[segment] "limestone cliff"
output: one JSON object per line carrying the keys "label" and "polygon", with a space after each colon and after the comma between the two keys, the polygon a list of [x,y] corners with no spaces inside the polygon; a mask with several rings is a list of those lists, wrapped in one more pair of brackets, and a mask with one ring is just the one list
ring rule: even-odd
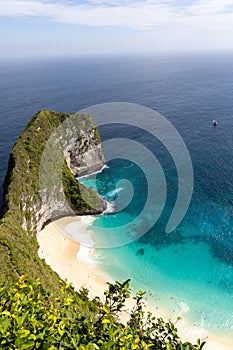
{"label": "limestone cliff", "polygon": [[36,234],[48,222],[67,215],[84,214],[98,214],[105,210],[106,204],[93,190],[87,189],[76,181],[75,176],[87,174],[100,169],[105,164],[100,143],[100,136],[92,118],[86,115],[57,113],[50,111],[42,110],[34,117],[16,143],[11,153],[8,171],[4,187],[5,211],[9,210],[17,215],[23,229],[28,233]]}
{"label": "limestone cliff", "polygon": [[81,176],[90,174],[95,172],[99,170],[103,167],[104,162],[104,158],[101,147],[100,141],[100,137],[98,129],[94,126],[89,128],[87,133],[85,130],[80,130],[80,136],[78,137],[70,138],[66,150],[65,159],[66,157],[67,164],[70,169],[75,176]]}

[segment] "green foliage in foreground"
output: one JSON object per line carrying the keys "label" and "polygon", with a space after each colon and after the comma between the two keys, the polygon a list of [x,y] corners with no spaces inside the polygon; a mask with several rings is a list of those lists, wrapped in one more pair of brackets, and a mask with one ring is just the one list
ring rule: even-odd
{"label": "green foliage in foreground", "polygon": [[[189,343],[182,343],[177,334],[177,329],[173,323],[164,321],[160,318],[156,319],[149,312],[146,316],[143,310],[143,294],[140,290],[135,297],[135,308],[129,312],[129,320],[125,326],[118,319],[125,306],[125,300],[130,297],[129,280],[123,283],[109,284],[108,289],[105,293],[105,299],[102,303],[97,297],[92,303],[93,307],[92,313],[82,312],[76,309],[77,300],[70,285],[63,286],[59,295],[52,294],[45,292],[39,280],[31,283],[21,277],[17,283],[8,289],[4,287],[0,287],[0,349],[82,349],[92,350],[97,349],[119,349],[123,350],[130,349],[179,350],[201,350],[205,344],[198,340],[196,346]],[[81,292],[84,304],[87,299],[87,290]]]}

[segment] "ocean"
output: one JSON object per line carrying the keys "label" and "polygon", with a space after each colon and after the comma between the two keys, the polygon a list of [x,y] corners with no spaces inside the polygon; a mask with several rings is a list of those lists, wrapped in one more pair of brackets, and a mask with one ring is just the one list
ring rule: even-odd
{"label": "ocean", "polygon": [[[146,132],[133,127],[115,123],[100,127],[102,140],[112,140],[117,137],[135,141],[143,145],[159,160],[166,179],[167,195],[163,210],[154,225],[143,235],[130,243],[112,247],[109,243],[110,237],[104,237],[107,248],[96,248],[95,257],[100,267],[114,279],[122,280],[130,278],[133,291],[140,289],[147,291],[148,300],[172,315],[180,315],[188,319],[192,325],[218,332],[232,333],[233,329],[233,185],[232,179],[233,157],[233,54],[160,55],[147,57],[103,57],[58,59],[38,61],[13,61],[0,63],[0,84],[1,88],[0,109],[0,152],[1,156],[0,169],[0,180],[2,185],[11,148],[31,117],[39,110],[45,108],[57,111],[76,112],[97,104],[120,102],[135,103],[149,108],[159,113],[173,125],[183,140],[189,152],[193,168],[194,187],[190,205],[181,223],[170,233],[166,233],[166,226],[177,198],[178,176],[175,163],[164,145]],[[94,178],[90,177],[82,180],[86,185],[97,188],[99,193],[114,205],[120,199],[124,201],[133,187],[133,195],[127,206],[118,212],[97,217],[90,228],[94,234],[105,227],[119,228],[119,235],[122,225],[131,220],[136,220],[134,231],[137,231],[137,219],[146,202],[148,186],[143,169],[131,160],[123,157],[110,160],[105,169]],[[212,119],[219,121],[217,127],[213,127]]]}

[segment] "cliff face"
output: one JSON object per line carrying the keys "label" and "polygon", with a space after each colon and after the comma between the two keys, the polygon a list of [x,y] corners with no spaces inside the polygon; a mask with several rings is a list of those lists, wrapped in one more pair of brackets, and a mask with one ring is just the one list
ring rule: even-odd
{"label": "cliff face", "polygon": [[23,229],[29,234],[36,234],[48,222],[67,215],[84,214],[98,214],[105,210],[106,206],[105,202],[92,190],[84,188],[74,177],[91,173],[101,169],[104,163],[104,158],[102,152],[99,133],[91,117],[85,115],[57,113],[43,110],[34,117],[16,143],[12,151],[4,188],[5,196],[5,211],[15,212]]}
{"label": "cliff face", "polygon": [[96,127],[92,128],[89,128],[88,133],[80,129],[80,136],[77,140],[77,137],[70,140],[67,148],[65,156],[67,164],[70,169],[75,176],[81,176],[90,174],[95,172],[99,170],[103,167],[104,163],[104,158],[101,147],[100,140],[100,136],[98,131]]}

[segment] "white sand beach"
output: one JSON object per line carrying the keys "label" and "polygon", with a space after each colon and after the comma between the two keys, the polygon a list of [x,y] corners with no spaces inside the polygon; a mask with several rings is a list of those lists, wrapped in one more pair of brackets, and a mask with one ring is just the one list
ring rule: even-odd
{"label": "white sand beach", "polygon": [[[62,280],[65,280],[73,285],[74,289],[78,291],[82,286],[89,289],[89,294],[90,298],[94,298],[97,295],[101,295],[106,289],[106,282],[109,281],[109,277],[99,270],[91,260],[91,248],[84,247],[67,237],[67,232],[65,231],[65,227],[70,224],[76,222],[77,224],[81,224],[83,219],[82,217],[68,217],[57,220],[54,224],[53,222],[48,225],[38,234],[37,238],[39,245],[39,249],[38,253],[40,258],[45,260],[48,265],[56,272]],[[82,224],[85,226],[86,222]],[[63,230],[64,234],[61,233]]]}
{"label": "white sand beach", "polygon": [[[107,282],[113,282],[110,277],[103,272],[95,263],[92,258],[93,249],[82,246],[69,237],[69,233],[66,228],[71,224],[76,226],[79,230],[78,236],[83,238],[87,233],[86,239],[90,244],[88,234],[85,230],[86,226],[92,219],[90,216],[76,217],[63,218],[49,224],[38,234],[37,238],[39,245],[38,253],[40,258],[45,260],[48,265],[59,275],[61,279],[73,284],[74,290],[79,290],[82,286],[89,289],[89,295],[91,299],[98,295],[101,297],[107,288]],[[200,329],[192,327],[183,319],[178,325],[179,333],[182,339],[194,341],[199,337],[207,338],[207,343],[204,349],[209,350],[233,350],[233,335],[231,339],[225,335],[214,335]],[[148,308],[156,316],[161,316],[168,319],[165,314],[158,312],[152,305]],[[133,299],[127,302],[127,308],[132,308],[134,304]],[[127,319],[127,310],[122,317],[123,321]]]}

